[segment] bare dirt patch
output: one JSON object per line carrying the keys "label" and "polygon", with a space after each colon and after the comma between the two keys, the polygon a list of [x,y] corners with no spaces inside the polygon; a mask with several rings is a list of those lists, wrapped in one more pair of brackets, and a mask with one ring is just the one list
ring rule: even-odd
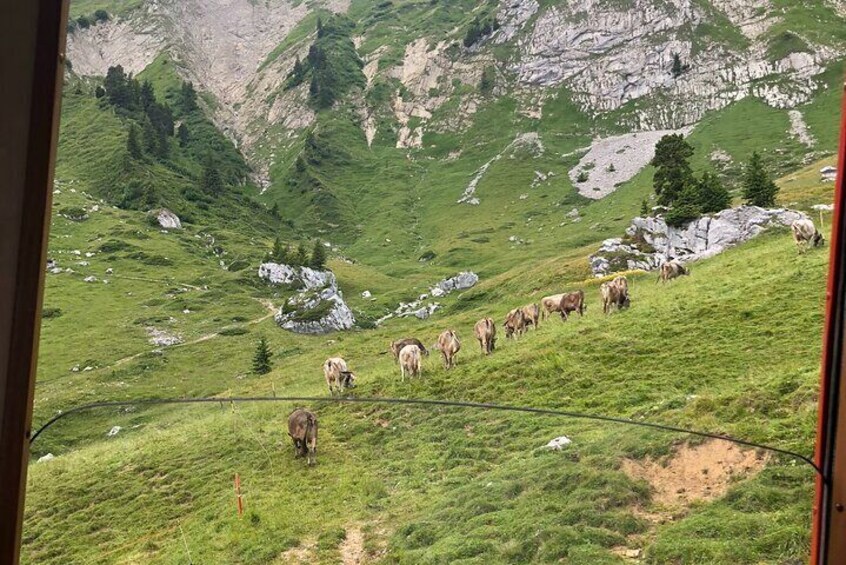
{"label": "bare dirt patch", "polygon": [[339,548],[341,556],[341,561],[343,565],[359,565],[363,563],[365,554],[364,547],[364,537],[361,528],[357,526],[351,526],[346,531],[346,537]]}
{"label": "bare dirt patch", "polygon": [[650,459],[640,460],[624,459],[622,468],[631,478],[646,480],[653,487],[653,503],[667,507],[676,507],[700,500],[713,500],[724,495],[732,483],[739,479],[753,476],[762,471],[769,457],[754,450],[742,450],[736,445],[726,441],[711,440],[699,445],[691,446],[686,444],[677,448],[674,454],[668,458],[655,461]]}

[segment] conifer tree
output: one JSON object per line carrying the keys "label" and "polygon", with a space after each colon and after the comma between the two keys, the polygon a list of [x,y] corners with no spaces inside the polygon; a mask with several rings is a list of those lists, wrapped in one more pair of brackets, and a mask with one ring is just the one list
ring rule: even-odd
{"label": "conifer tree", "polygon": [[746,167],[743,178],[743,194],[744,198],[749,205],[764,207],[771,207],[775,205],[775,197],[778,191],[778,187],[769,177],[765,169],[760,156],[757,152],[753,152],[749,162]]}
{"label": "conifer tree", "polygon": [[653,179],[653,186],[658,199],[658,203],[665,206],[672,205],[682,192],[694,181],[689,162],[689,158],[693,155],[693,148],[686,142],[682,134],[673,134],[662,137],[655,146],[655,153],[651,163],[656,169]]}
{"label": "conifer tree", "polygon": [[136,125],[132,124],[130,127],[127,142],[127,151],[132,158],[136,160],[140,160],[144,157],[139,138],[140,134]]}
{"label": "conifer tree", "polygon": [[715,174],[706,171],[698,182],[698,198],[701,211],[706,214],[719,212],[731,206],[731,196]]}
{"label": "conifer tree", "polygon": [[318,240],[316,240],[313,248],[309,265],[312,269],[321,270],[325,269],[327,257],[324,245]]}
{"label": "conifer tree", "polygon": [[181,123],[177,130],[177,135],[179,142],[180,147],[186,147],[190,140],[190,135],[187,127],[185,123]]}
{"label": "conifer tree", "polygon": [[272,359],[272,353],[265,338],[261,337],[258,341],[252,364],[253,373],[262,375],[269,373],[272,368],[271,357]]}

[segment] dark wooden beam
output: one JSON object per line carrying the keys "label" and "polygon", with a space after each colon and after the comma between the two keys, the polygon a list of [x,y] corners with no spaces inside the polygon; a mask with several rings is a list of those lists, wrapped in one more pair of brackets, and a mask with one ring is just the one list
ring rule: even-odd
{"label": "dark wooden beam", "polygon": [[0,186],[0,564],[14,564],[19,560],[28,455],[28,438],[30,431],[49,220],[62,84],[67,4],[66,0],[2,0],[2,11],[8,24],[0,35],[0,167],[4,179]]}
{"label": "dark wooden beam", "polygon": [[833,215],[823,351],[816,450],[816,462],[823,472],[823,477],[818,477],[813,513],[811,565],[837,565],[846,563],[846,386],[843,382],[843,376],[846,372],[846,327],[846,239],[846,221],[844,203],[846,156],[846,96],[843,96],[840,120],[840,139],[838,169],[835,187],[835,206]]}

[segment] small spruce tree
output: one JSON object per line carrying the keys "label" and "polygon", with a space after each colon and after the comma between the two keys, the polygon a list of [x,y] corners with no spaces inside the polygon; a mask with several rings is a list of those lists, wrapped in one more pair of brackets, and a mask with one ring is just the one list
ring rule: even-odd
{"label": "small spruce tree", "polygon": [[697,183],[698,187],[698,198],[701,211],[706,214],[719,212],[731,206],[731,195],[715,174],[709,172],[705,172]]}
{"label": "small spruce tree", "polygon": [[313,248],[309,265],[312,269],[321,270],[325,269],[327,257],[324,245],[322,244],[320,240],[316,240]]}
{"label": "small spruce tree", "polygon": [[283,246],[281,239],[277,236],[274,242],[273,247],[271,253],[271,259],[277,263],[285,264],[289,261],[288,254],[289,250],[287,246]]}
{"label": "small spruce tree", "polygon": [[303,242],[300,242],[294,255],[294,263],[298,266],[304,266],[308,265],[309,261],[309,255],[305,245]]}
{"label": "small spruce tree", "polygon": [[649,215],[650,209],[648,204],[648,200],[645,198],[642,200],[640,212],[641,217],[646,217]]}
{"label": "small spruce tree", "polygon": [[778,191],[778,187],[769,177],[762,162],[760,155],[754,151],[746,167],[743,178],[743,194],[744,198],[748,204],[761,207],[771,207],[775,205],[775,197]]}
{"label": "small spruce tree", "polygon": [[256,351],[253,358],[252,367],[254,373],[262,375],[270,372],[272,368],[271,360],[272,356],[272,353],[265,338],[261,337],[257,344]]}
{"label": "small spruce tree", "polygon": [[129,129],[129,132],[127,140],[127,150],[132,159],[141,160],[143,157],[143,153],[139,137],[140,137],[139,131],[136,125],[132,124]]}
{"label": "small spruce tree", "polygon": [[180,147],[186,147],[190,140],[190,135],[187,127],[185,123],[181,123],[177,129],[177,135],[179,142]]}
{"label": "small spruce tree", "polygon": [[671,70],[672,76],[675,78],[677,78],[682,74],[684,70],[679,53],[673,53],[673,58]]}
{"label": "small spruce tree", "polygon": [[213,195],[220,195],[223,191],[223,182],[219,171],[212,161],[209,159],[204,168],[200,181],[200,187],[205,193]]}

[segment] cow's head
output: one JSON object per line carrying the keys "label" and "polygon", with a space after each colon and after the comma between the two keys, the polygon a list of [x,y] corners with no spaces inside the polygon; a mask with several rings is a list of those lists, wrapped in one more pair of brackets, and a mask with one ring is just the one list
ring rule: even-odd
{"label": "cow's head", "polygon": [[356,386],[355,383],[356,378],[353,372],[349,371],[341,371],[341,385],[345,388],[353,388]]}
{"label": "cow's head", "polygon": [[825,240],[823,235],[818,231],[815,233],[813,237],[813,246],[816,247],[822,246],[825,244]]}

